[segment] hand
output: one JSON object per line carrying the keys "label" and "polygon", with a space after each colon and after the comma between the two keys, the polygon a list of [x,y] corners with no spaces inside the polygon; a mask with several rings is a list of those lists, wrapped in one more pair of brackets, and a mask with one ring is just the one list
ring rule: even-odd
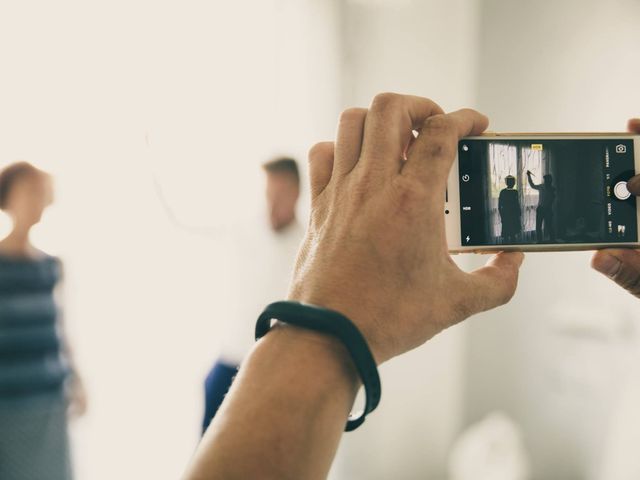
{"label": "hand", "polygon": [[[515,292],[519,267],[523,259],[521,253],[501,253],[492,258],[486,266],[470,274],[462,272],[449,256],[446,242],[443,211],[447,178],[456,154],[458,140],[463,136],[480,134],[488,125],[486,117],[472,110],[462,110],[445,115],[439,106],[428,99],[387,93],[376,96],[370,109],[348,109],[341,115],[336,141],[317,144],[309,152],[312,204],[310,226],[298,258],[289,298],[337,310],[351,319],[366,337],[378,364],[418,346],[444,329],[474,314],[504,304]],[[414,141],[412,129],[420,133]]]}
{"label": "hand", "polygon": [[[640,251],[628,249],[607,249],[598,251],[593,255],[591,263],[592,268],[602,273],[610,278],[633,295],[640,298]],[[640,196],[640,175],[636,175],[629,180],[627,184],[628,189],[633,195]],[[632,133],[640,134],[640,118],[638,119],[633,119],[628,122],[628,130]]]}
{"label": "hand", "polygon": [[77,374],[73,374],[70,380],[68,391],[68,398],[69,404],[68,409],[68,413],[71,418],[78,418],[84,415],[87,409],[87,396],[83,381]]}

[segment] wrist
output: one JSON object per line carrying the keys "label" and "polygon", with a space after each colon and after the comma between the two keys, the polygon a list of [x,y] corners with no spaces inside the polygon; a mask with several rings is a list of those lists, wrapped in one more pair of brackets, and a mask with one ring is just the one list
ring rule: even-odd
{"label": "wrist", "polygon": [[[351,431],[357,428],[364,422],[367,415],[375,410],[380,401],[381,393],[381,385],[376,363],[365,338],[352,321],[337,311],[295,301],[278,301],[267,305],[256,322],[255,333],[256,340],[264,337],[273,327],[272,321],[276,319],[287,325],[300,327],[324,334],[328,334],[332,338],[323,340],[324,345],[328,340],[333,351],[344,357],[344,349],[335,350],[334,343],[335,339],[339,340],[349,354],[350,362],[357,372],[362,382],[365,392],[365,404],[361,412],[349,416],[345,431]],[[318,337],[312,337],[315,341]]]}
{"label": "wrist", "polygon": [[294,362],[302,367],[314,370],[314,383],[319,386],[338,383],[342,384],[355,394],[362,383],[348,351],[341,341],[331,335],[287,324],[278,321],[271,329],[268,335],[264,336],[258,343],[257,350],[272,348],[276,348],[283,354],[291,357],[290,361]]}
{"label": "wrist", "polygon": [[391,344],[392,336],[381,334],[381,328],[383,324],[380,319],[380,314],[366,308],[367,302],[362,300],[350,300],[345,294],[311,294],[295,292],[295,288],[293,293],[289,296],[289,300],[295,301],[320,307],[329,309],[337,312],[348,318],[358,329],[365,339],[370,350],[375,360],[376,366],[395,356],[391,353],[393,349]]}

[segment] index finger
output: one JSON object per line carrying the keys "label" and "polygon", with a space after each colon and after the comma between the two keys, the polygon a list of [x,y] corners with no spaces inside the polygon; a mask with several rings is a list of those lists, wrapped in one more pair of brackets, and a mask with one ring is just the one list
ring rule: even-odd
{"label": "index finger", "polygon": [[463,109],[444,115],[437,115],[427,118],[419,132],[418,137],[408,153],[407,160],[402,170],[403,175],[412,176],[419,180],[425,187],[434,190],[434,194],[444,196],[440,194],[446,189],[446,181],[452,164],[457,154],[458,141],[463,137],[482,133],[488,127],[488,118],[475,110]]}
{"label": "index finger", "polygon": [[403,154],[412,137],[412,131],[421,126],[426,118],[436,114],[442,114],[443,110],[434,101],[422,97],[389,93],[381,93],[374,98],[365,121],[361,158],[358,167],[371,169],[381,173],[381,175],[391,176],[398,173],[402,165]]}

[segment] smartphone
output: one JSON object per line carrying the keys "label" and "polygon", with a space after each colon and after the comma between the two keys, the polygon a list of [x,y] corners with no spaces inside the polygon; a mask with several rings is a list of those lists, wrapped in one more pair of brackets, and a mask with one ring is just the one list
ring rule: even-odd
{"label": "smartphone", "polygon": [[481,136],[463,138],[458,145],[458,155],[449,176],[445,201],[445,218],[448,246],[451,253],[510,251],[560,251],[596,249],[608,247],[640,247],[638,235],[639,219],[636,198],[626,188],[627,181],[640,170],[640,136],[620,133],[546,133],[488,133]]}

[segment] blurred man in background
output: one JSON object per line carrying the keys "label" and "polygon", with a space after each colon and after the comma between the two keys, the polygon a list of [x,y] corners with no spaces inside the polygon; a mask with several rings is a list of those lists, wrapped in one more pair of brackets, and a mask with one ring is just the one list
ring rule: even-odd
{"label": "blurred man in background", "polygon": [[276,299],[282,299],[286,296],[297,251],[305,230],[296,218],[296,208],[300,192],[300,176],[297,163],[293,158],[279,157],[264,163],[263,167],[266,177],[266,199],[267,209],[249,225],[242,226],[235,236],[240,255],[230,279],[242,295],[236,303],[234,313],[225,326],[222,353],[205,380],[205,410],[202,428],[204,432],[224,399],[242,360],[253,344],[253,331],[255,318],[266,305]]}

